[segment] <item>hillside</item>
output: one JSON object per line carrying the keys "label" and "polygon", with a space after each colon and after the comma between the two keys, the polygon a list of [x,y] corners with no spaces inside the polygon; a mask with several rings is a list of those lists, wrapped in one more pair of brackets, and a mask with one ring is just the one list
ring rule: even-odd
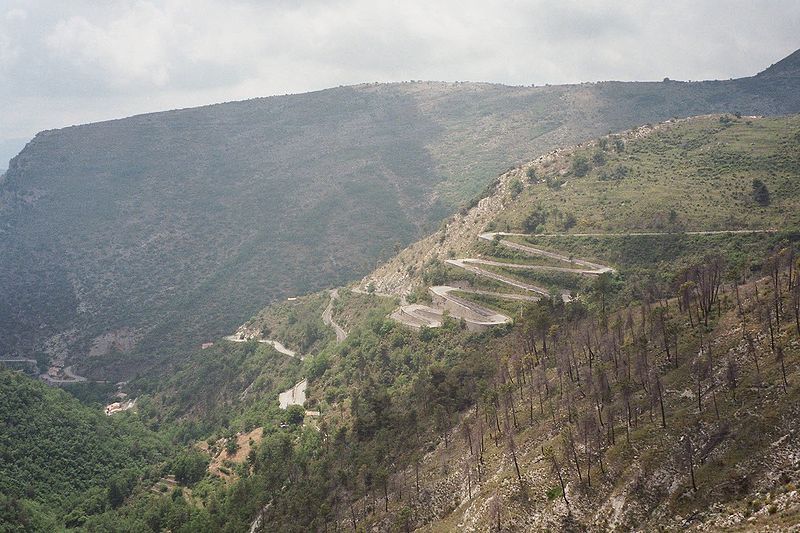
{"label": "hillside", "polygon": [[166,438],[148,429],[136,418],[129,416],[106,417],[99,409],[84,406],[66,392],[0,368],[0,409],[2,413],[3,429],[0,442],[0,531],[54,531],[65,523],[75,526],[83,523],[85,516],[120,504],[148,470],[155,474],[172,454],[173,449]]}
{"label": "hillside", "polygon": [[171,358],[202,341],[231,330],[267,302],[353,280],[429,230],[509,165],[536,157],[553,149],[644,123],[701,113],[738,111],[747,115],[800,112],[798,62],[796,53],[761,74],[747,79],[709,82],[603,83],[553,87],[514,87],[469,83],[414,83],[365,85],[152,114],[41,133],[13,160],[0,186],[0,297],[0,348],[1,352],[66,358],[97,377],[124,377]]}
{"label": "hillside", "polygon": [[[165,379],[143,378],[124,386],[141,397],[138,412],[123,414],[181,443],[189,443],[180,457],[133,474],[122,502],[92,506],[92,496],[75,497],[83,513],[78,525],[89,530],[327,531],[337,529],[388,531],[671,530],[783,530],[799,523],[796,421],[800,378],[800,287],[797,276],[800,116],[764,118],[713,115],[646,126],[550,153],[504,173],[471,208],[449,218],[437,233],[405,249],[354,287],[316,293],[266,307],[205,349],[196,349]],[[442,313],[436,327],[411,327],[389,317],[404,300],[435,308],[429,286],[455,286],[458,300],[510,317],[510,321],[477,331],[455,314]],[[278,394],[303,378],[305,404],[279,409]],[[483,260],[472,265],[514,282],[516,286],[456,265],[468,258]],[[28,464],[15,455],[7,468]],[[64,517],[52,512],[49,520],[63,524]],[[499,293],[516,297],[510,301],[487,295]],[[347,334],[337,339],[333,322]],[[41,497],[31,496],[26,505],[37,505]]]}
{"label": "hillside", "polygon": [[[559,149],[501,175],[471,210],[451,216],[439,231],[405,249],[361,281],[362,289],[372,284],[378,292],[405,295],[425,284],[424,276],[452,257],[470,255],[481,257],[498,252],[478,237],[487,231],[531,233],[529,242],[616,266],[629,273],[638,269],[657,270],[664,264],[672,264],[684,254],[702,255],[710,244],[734,254],[738,246],[742,260],[758,255],[776,242],[774,238],[755,235],[689,237],[677,235],[666,237],[657,234],[699,231],[754,230],[796,231],[800,224],[800,185],[797,180],[800,164],[800,120],[797,115],[776,118],[736,117],[732,115],[711,115],[650,125],[569,148]],[[769,192],[769,205],[761,205],[753,199],[753,180],[761,180]],[[604,234],[620,234],[599,240]],[[652,236],[628,233],[657,233]]]}

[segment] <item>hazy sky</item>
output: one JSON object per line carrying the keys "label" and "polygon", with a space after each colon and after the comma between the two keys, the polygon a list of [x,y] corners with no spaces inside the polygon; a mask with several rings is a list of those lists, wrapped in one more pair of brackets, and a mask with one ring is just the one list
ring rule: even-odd
{"label": "hazy sky", "polygon": [[796,0],[691,0],[615,1],[539,0],[499,2],[488,0],[401,1],[337,0],[0,0],[0,145],[31,136],[39,130],[152,111],[372,81],[398,81],[411,79],[491,81],[512,84],[535,84],[607,80],[710,79],[752,75],[800,47],[800,2]]}

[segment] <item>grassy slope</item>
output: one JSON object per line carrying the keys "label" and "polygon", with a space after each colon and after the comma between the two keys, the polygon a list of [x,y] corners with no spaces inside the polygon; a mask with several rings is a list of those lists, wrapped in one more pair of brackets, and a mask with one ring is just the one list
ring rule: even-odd
{"label": "grassy slope", "polygon": [[[640,139],[630,142],[621,154],[612,149],[604,152],[606,164],[594,167],[585,177],[574,177],[560,164],[538,167],[537,174],[542,182],[527,189],[514,206],[498,217],[497,225],[521,229],[532,205],[540,204],[543,208],[575,214],[577,220],[570,232],[602,232],[733,229],[796,227],[800,221],[800,184],[796,179],[800,166],[800,117],[796,115],[774,119],[731,119],[730,123],[720,123],[717,117],[694,119],[659,128]],[[767,208],[756,205],[752,198],[751,182],[755,178],[761,179],[771,192],[772,204]],[[543,232],[564,231],[552,214],[541,228]],[[603,174],[613,174],[619,166],[628,170],[622,179],[600,179]],[[589,159],[597,152],[596,145],[573,152]],[[559,189],[546,186],[546,178],[565,180]]]}
{"label": "grassy slope", "polygon": [[96,367],[99,374],[124,374],[173,356],[183,348],[228,331],[266,302],[340,283],[368,271],[376,260],[409,242],[484,185],[486,179],[514,162],[527,160],[554,147],[645,122],[715,110],[769,113],[797,111],[796,70],[792,59],[788,67],[745,80],[702,83],[612,83],[533,88],[477,84],[417,83],[361,86],[148,115],[42,133],[14,161],[0,189],[0,252],[6,261],[0,275],[0,292],[7,303],[0,315],[3,351],[36,352],[49,335],[77,328],[68,338],[72,356],[84,355],[91,337],[124,327],[136,329],[139,355]]}
{"label": "grassy slope", "polygon": [[[607,138],[608,147],[603,153],[606,160],[603,166],[594,165],[584,177],[575,176],[570,169],[575,156],[591,157],[600,150],[595,142],[555,152],[503,174],[484,205],[450,218],[436,234],[410,246],[364,280],[373,280],[379,290],[398,293],[420,284],[432,261],[442,261],[451,257],[474,257],[498,254],[477,238],[482,231],[542,232],[553,233],[669,231],[758,228],[792,232],[800,225],[800,185],[796,178],[800,164],[800,116],[752,119],[742,118],[721,124],[719,116],[704,116],[642,128]],[[535,245],[611,264],[629,272],[673,262],[677,256],[698,257],[711,245],[737,260],[759,254],[776,242],[776,238],[739,235],[732,239],[722,236],[692,236],[576,238],[540,237],[526,239]],[[772,203],[765,208],[752,200],[752,179],[761,179],[769,188]],[[622,179],[600,180],[601,173],[611,174],[621,165],[628,171]],[[514,198],[509,191],[510,182],[523,182],[523,192]],[[613,149],[613,140],[622,139],[626,148],[619,154]],[[532,229],[524,221],[537,212],[539,223]],[[564,222],[571,214],[575,224],[565,230]],[[533,182],[526,175],[531,168],[535,175]],[[663,272],[668,277],[675,268]]]}

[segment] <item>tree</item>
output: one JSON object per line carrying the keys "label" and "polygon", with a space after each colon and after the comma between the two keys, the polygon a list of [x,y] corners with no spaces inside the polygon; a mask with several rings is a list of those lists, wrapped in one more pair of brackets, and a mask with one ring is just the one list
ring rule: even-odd
{"label": "tree", "polygon": [[518,462],[516,444],[514,438],[514,429],[506,422],[505,433],[506,431],[506,447],[511,457],[520,486],[520,489],[524,491],[524,485],[523,480]]}
{"label": "tree", "polygon": [[192,485],[201,479],[205,474],[208,463],[208,457],[196,451],[185,451],[177,457],[173,464],[173,471],[177,481],[185,485]]}
{"label": "tree", "polygon": [[752,194],[754,201],[758,204],[762,206],[766,206],[770,204],[770,195],[767,186],[761,180],[756,178],[752,182]]}
{"label": "tree", "polygon": [[540,232],[540,226],[544,225],[547,220],[547,213],[541,206],[537,205],[528,215],[523,222],[523,227],[526,232],[531,233],[536,233]]}
{"label": "tree", "polygon": [[683,435],[680,440],[683,441],[684,451],[684,458],[686,462],[690,475],[693,490],[694,490],[696,493],[697,489],[694,472],[693,455],[693,446],[690,437],[687,435]]}
{"label": "tree", "polygon": [[305,416],[305,410],[302,406],[298,405],[289,405],[286,411],[286,423],[293,425],[297,425],[302,424]]}
{"label": "tree", "polygon": [[606,158],[605,154],[601,151],[598,151],[593,154],[592,158],[592,162],[597,166],[602,166],[606,164]]}
{"label": "tree", "polygon": [[596,277],[593,284],[593,290],[598,295],[600,300],[601,314],[604,321],[606,320],[606,308],[607,298],[612,289],[612,278],[610,273],[604,272]]}
{"label": "tree", "polygon": [[[131,469],[126,469],[115,474],[108,480],[108,499],[110,504],[115,508],[121,505],[128,496],[130,495],[138,480],[137,473]],[[205,463],[203,463],[203,474],[205,470]],[[200,477],[203,477],[201,472]]]}
{"label": "tree", "polygon": [[555,473],[559,481],[561,488],[562,497],[569,511],[570,508],[569,502],[566,495],[566,486],[563,475],[561,471],[561,466],[555,453],[551,448],[547,448],[549,449],[544,450],[544,456],[550,459],[552,471]]}
{"label": "tree", "polygon": [[508,189],[510,194],[512,198],[516,198],[523,190],[523,186],[519,179],[515,178],[509,182]]}
{"label": "tree", "polygon": [[727,360],[726,371],[726,380],[728,387],[732,393],[733,401],[736,402],[736,389],[738,385],[737,381],[738,373],[738,366],[733,358],[729,356]]}

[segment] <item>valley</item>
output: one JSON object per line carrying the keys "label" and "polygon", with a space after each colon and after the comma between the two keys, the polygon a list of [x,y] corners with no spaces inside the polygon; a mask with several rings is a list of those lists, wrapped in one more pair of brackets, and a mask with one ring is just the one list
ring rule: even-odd
{"label": "valley", "polygon": [[[197,344],[230,331],[268,302],[349,283],[436,228],[442,218],[461,210],[503,170],[556,149],[643,124],[706,113],[737,113],[756,126],[735,142],[745,143],[764,122],[747,117],[798,112],[798,52],[754,76],[727,81],[635,83],[608,82],[546,87],[512,87],[495,84],[424,82],[362,85],[165,112],[41,132],[14,158],[0,183],[0,254],[6,260],[0,275],[0,291],[6,304],[0,310],[0,350],[7,355],[36,358],[56,343],[77,373],[91,379],[125,381],[145,372],[157,376]],[[628,207],[604,205],[595,212],[629,221],[626,229],[651,230],[653,213],[665,225],[670,211],[629,212]],[[692,139],[685,148],[672,147],[670,154],[652,152],[652,163],[668,166],[701,139]],[[742,162],[717,158],[710,152],[700,173]],[[630,163],[607,165],[604,185],[611,186]],[[511,211],[495,231],[519,224]],[[593,190],[570,200],[577,208],[594,195]],[[734,220],[720,220],[715,227],[735,227]],[[667,191],[653,189],[653,200]]]}
{"label": "valley", "polygon": [[546,87],[518,87],[465,83],[374,84],[156,114],[40,134],[13,162],[0,188],[0,253],[9,258],[0,275],[0,290],[12,297],[0,313],[0,396],[0,531],[9,523],[23,531],[501,531],[790,531],[800,523],[800,253],[800,107],[796,53],[754,77],[723,82],[604,83]]}

